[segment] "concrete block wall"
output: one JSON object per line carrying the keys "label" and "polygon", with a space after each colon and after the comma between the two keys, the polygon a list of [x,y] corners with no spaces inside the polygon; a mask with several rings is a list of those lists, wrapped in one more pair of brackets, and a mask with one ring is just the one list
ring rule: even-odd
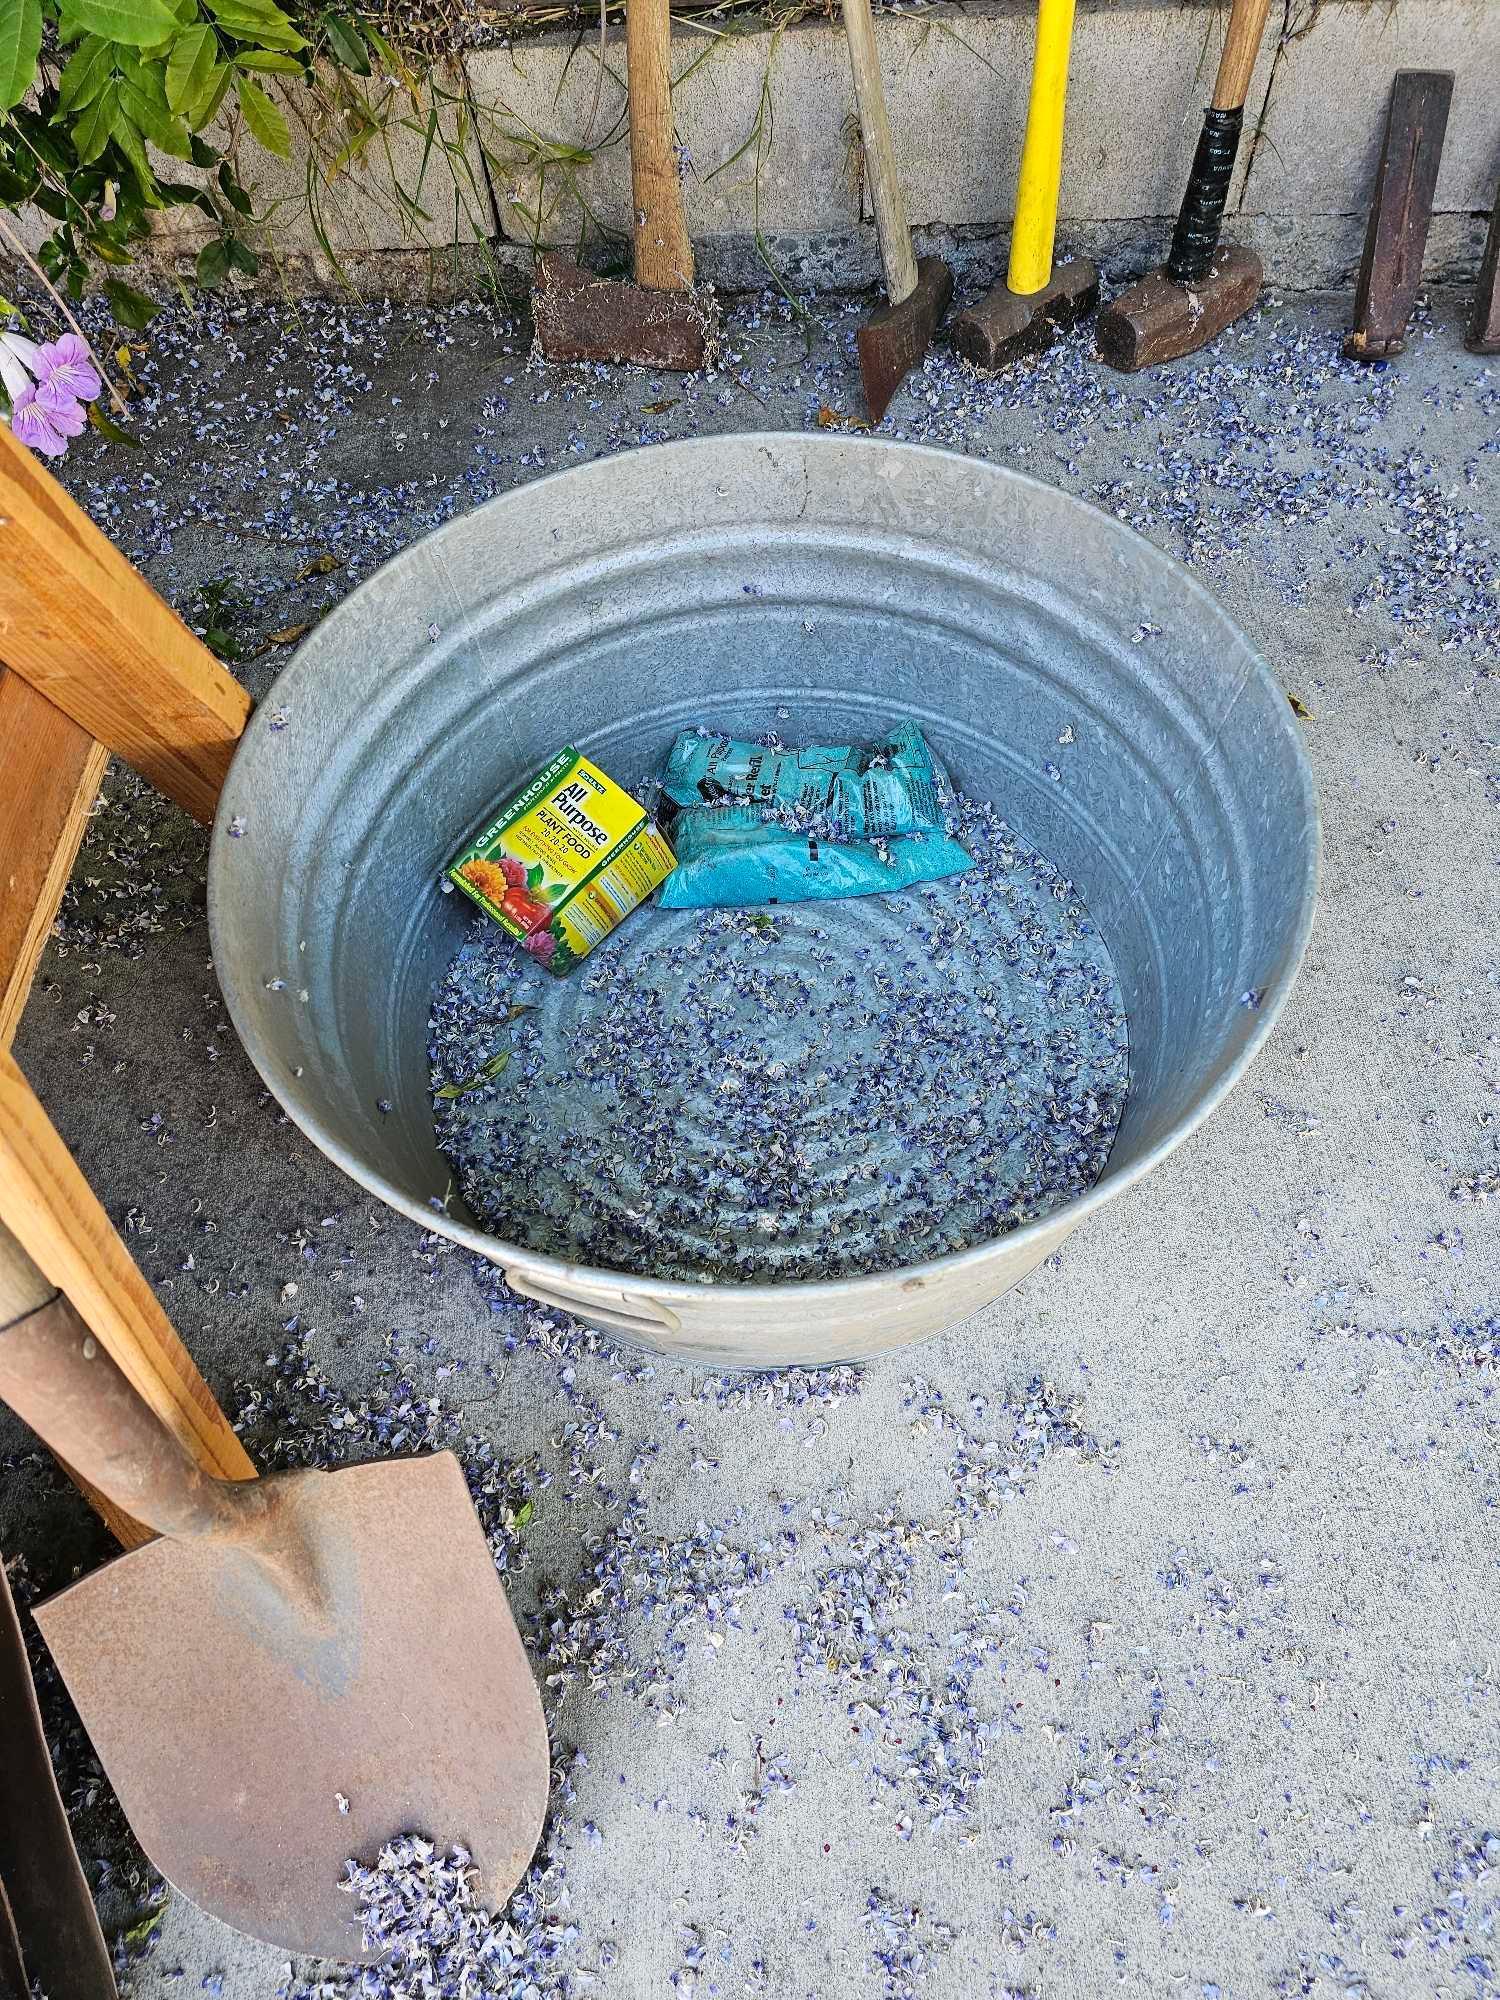
{"label": "concrete block wall", "polygon": [[[623,34],[613,30],[601,66],[596,39],[569,32],[469,54],[434,81],[446,151],[426,145],[427,108],[394,101],[388,135],[320,194],[320,231],[306,206],[309,157],[331,158],[339,135],[297,119],[299,158],[277,163],[234,141],[244,181],[273,206],[272,231],[292,281],[313,286],[345,275],[362,288],[467,284],[486,261],[525,265],[534,241],[570,245],[600,229],[626,234],[630,212]],[[1500,170],[1500,0],[1276,0],[1247,103],[1246,133],[1230,203],[1231,233],[1262,252],[1272,281],[1292,289],[1347,284],[1358,262],[1392,74],[1403,67],[1451,68],[1457,76],[1428,258],[1429,277],[1462,278],[1475,269]],[[839,289],[874,282],[880,274],[841,27],[826,21],[786,27],[680,18],[673,32],[674,98],[689,218],[704,278],[730,289],[766,283],[766,256],[791,284]],[[1059,245],[1098,256],[1112,276],[1130,276],[1158,258],[1181,192],[1220,51],[1227,7],[1172,0],[1080,0],[1071,75]],[[1026,103],[1034,10],[1031,0],[983,0],[877,16],[877,35],[906,203],[919,240],[986,279],[1003,264]],[[192,250],[192,219],[161,245],[167,257]]]}

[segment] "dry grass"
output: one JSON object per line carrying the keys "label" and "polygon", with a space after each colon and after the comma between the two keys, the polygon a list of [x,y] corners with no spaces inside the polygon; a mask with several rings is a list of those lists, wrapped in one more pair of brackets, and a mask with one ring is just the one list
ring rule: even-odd
{"label": "dry grass", "polygon": [[[581,0],[581,4],[559,4],[559,0],[505,0],[505,4],[491,4],[491,0],[380,0],[380,4],[361,8],[361,16],[371,20],[394,46],[416,59],[431,62],[476,46],[500,44],[559,29],[575,29],[581,37],[598,31],[602,12],[598,0]],[[815,18],[837,19],[837,0],[750,0],[673,0],[673,12],[705,19],[757,16],[772,28]],[[626,0],[602,0],[603,15],[612,30],[623,30]]]}

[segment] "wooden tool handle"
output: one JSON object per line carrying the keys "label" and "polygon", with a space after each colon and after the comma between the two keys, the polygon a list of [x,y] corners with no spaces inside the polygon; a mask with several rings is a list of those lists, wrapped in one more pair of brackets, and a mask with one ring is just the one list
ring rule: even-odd
{"label": "wooden tool handle", "polygon": [[918,271],[899,188],[894,150],[889,128],[869,0],[844,0],[843,15],[861,128],[865,176],[874,209],[889,303],[898,305],[917,289]]}
{"label": "wooden tool handle", "polygon": [[1020,166],[1007,283],[1013,294],[1030,295],[1044,288],[1051,278],[1061,175],[1067,80],[1075,6],[1074,0],[1039,0],[1028,116]]}
{"label": "wooden tool handle", "polygon": [[1270,0],[1234,0],[1211,103],[1214,110],[1242,110],[1263,35]]}
{"label": "wooden tool handle", "polygon": [[1211,107],[1207,110],[1166,265],[1167,277],[1180,286],[1199,284],[1211,269],[1218,244],[1241,136],[1244,102],[1268,12],[1269,0],[1234,0]]}
{"label": "wooden tool handle", "polygon": [[680,292],[693,288],[694,266],[673,136],[670,69],[671,25],[669,0],[628,0],[626,25],[630,144],[634,217],[634,273],[636,284],[652,289]]}
{"label": "wooden tool handle", "polygon": [[11,1057],[0,1052],[0,1218],[53,1288],[64,1289],[138,1394],[201,1465],[230,1479],[254,1478],[253,1464],[89,1185]]}
{"label": "wooden tool handle", "polygon": [[188,1535],[228,1532],[242,1517],[235,1501],[257,1491],[206,1475],[147,1409],[65,1298],[51,1288],[13,1236],[0,1223],[0,1395],[54,1452],[128,1515],[163,1534]]}

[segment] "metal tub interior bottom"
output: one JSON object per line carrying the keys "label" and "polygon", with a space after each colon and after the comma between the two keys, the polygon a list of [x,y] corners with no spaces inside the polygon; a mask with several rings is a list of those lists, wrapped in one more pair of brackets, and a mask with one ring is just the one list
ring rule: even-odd
{"label": "metal tub interior bottom", "polygon": [[[925,448],[833,436],[749,435],[673,444],[595,463],[528,485],[453,522],[390,562],[316,627],[251,723],[222,796],[208,881],[216,967],[238,1032],[271,1090],[326,1155],[382,1200],[501,1264],[514,1288],[649,1347],[716,1365],[816,1364],[878,1352],[953,1323],[1014,1285],[1206,1118],[1244,1069],[1284,1002],[1310,929],[1319,854],[1312,777],[1285,697],[1241,633],[1195,580],[1132,532],[1077,500],[1006,469]],[[563,741],[573,741],[628,786],[656,771],[676,730],[703,721],[751,729],[779,713],[787,741],[870,739],[897,715],[918,719],[969,796],[996,801],[1012,824],[1076,881],[1113,954],[1131,1022],[1131,1094],[1106,1174],[1085,1196],[991,1244],[877,1277],[784,1285],[695,1285],[624,1276],[516,1249],[431,1205],[450,1182],[433,1140],[424,1042],[430,993],[472,914],[437,883],[458,842]],[[1046,773],[1070,724],[1065,784]]]}

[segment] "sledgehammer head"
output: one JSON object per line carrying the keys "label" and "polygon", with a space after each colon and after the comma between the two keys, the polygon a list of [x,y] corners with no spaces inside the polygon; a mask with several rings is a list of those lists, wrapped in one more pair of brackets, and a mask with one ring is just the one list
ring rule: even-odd
{"label": "sledgehammer head", "polygon": [[1248,250],[1225,242],[1216,250],[1207,276],[1191,285],[1177,284],[1160,268],[1113,300],[1100,316],[1096,331],[1101,356],[1109,365],[1126,373],[1180,357],[1204,346],[1251,308],[1258,296],[1263,276],[1260,258]]}
{"label": "sledgehammer head", "polygon": [[952,345],[961,356],[982,372],[995,372],[1025,354],[1043,351],[1053,343],[1059,331],[1077,324],[1096,308],[1099,296],[1099,277],[1095,265],[1077,258],[1055,268],[1048,284],[1035,293],[1016,294],[1002,281],[983,300],[956,317],[951,334]]}
{"label": "sledgehammer head", "polygon": [[857,331],[856,342],[866,407],[870,422],[878,425],[906,373],[923,357],[953,294],[952,273],[939,257],[922,257],[917,263],[918,280],[915,290],[900,302],[882,307]]}

